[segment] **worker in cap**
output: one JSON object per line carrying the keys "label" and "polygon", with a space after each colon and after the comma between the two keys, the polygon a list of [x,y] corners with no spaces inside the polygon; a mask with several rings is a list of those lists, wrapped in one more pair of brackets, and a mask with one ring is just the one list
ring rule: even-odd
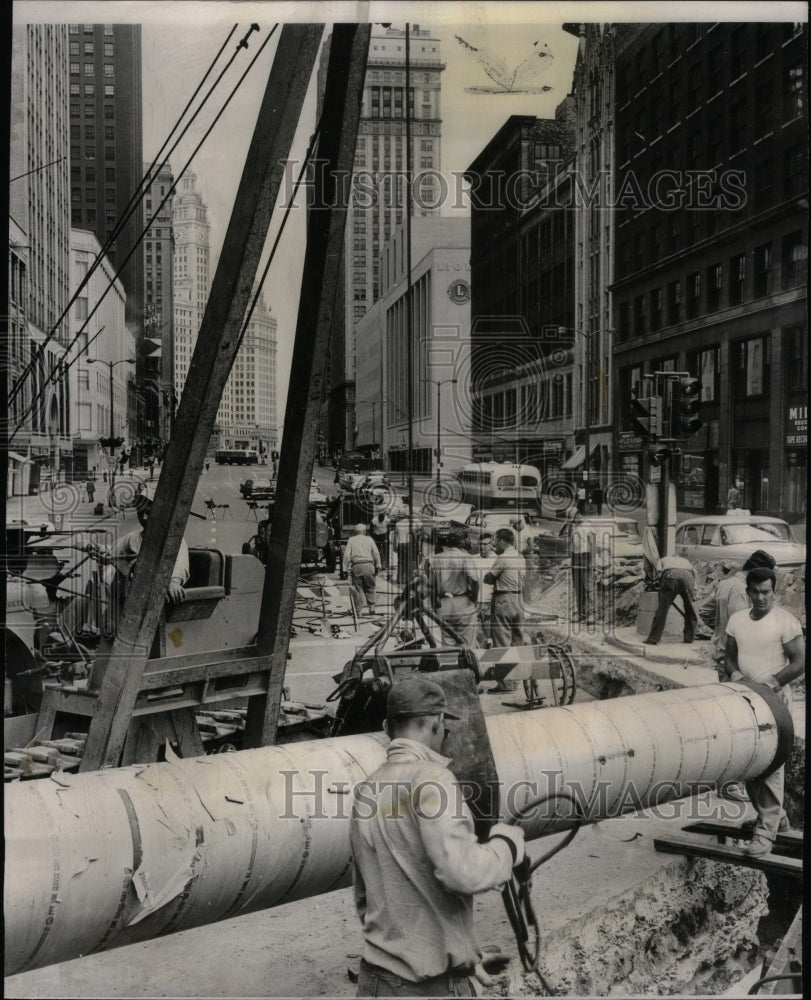
{"label": "worker in cap", "polygon": [[458,636],[466,647],[476,646],[477,622],[478,574],[470,554],[462,549],[464,535],[459,529],[451,529],[447,534],[442,550],[431,556],[427,567],[428,589],[432,605],[444,624],[454,631],[442,630],[443,637],[451,644],[458,644]]}
{"label": "worker in cap", "polygon": [[763,550],[758,549],[749,556],[742,567],[742,571],[747,574],[751,569],[761,568],[766,568],[774,570],[776,565],[776,561],[773,557]]}
{"label": "worker in cap", "polygon": [[371,776],[356,787],[350,829],[356,907],[361,921],[364,940],[357,996],[474,996],[471,976],[488,986],[493,983],[481,967],[482,953],[475,937],[472,912],[473,895],[503,885],[524,856],[523,830],[500,823],[492,826],[487,842],[477,841],[472,816],[441,748],[450,730],[445,724],[459,718],[449,711],[443,687],[418,674],[394,684],[389,694],[384,726],[391,740],[385,761]]}
{"label": "worker in cap", "polygon": [[379,550],[373,539],[366,534],[366,524],[359,523],[354,526],[354,533],[349,539],[343,551],[342,567],[344,575],[349,578],[350,599],[357,615],[362,615],[365,606],[369,615],[374,615],[376,597],[376,575],[383,568]]}

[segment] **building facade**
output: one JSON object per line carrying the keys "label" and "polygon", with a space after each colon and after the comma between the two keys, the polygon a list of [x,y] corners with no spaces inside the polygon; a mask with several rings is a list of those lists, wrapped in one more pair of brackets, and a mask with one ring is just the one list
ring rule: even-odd
{"label": "building facade", "polygon": [[11,73],[10,212],[13,222],[10,267],[16,276],[15,337],[8,344],[10,370],[18,375],[9,385],[9,410],[15,419],[9,430],[8,445],[19,474],[14,476],[15,486],[33,493],[48,487],[53,481],[71,478],[73,457],[71,442],[69,385],[65,374],[70,333],[67,309],[69,298],[70,185],[69,172],[68,30],[66,25],[17,25],[13,28]]}
{"label": "building facade", "polygon": [[[404,220],[409,203],[406,187],[406,30],[376,25],[372,28],[356,150],[352,200],[345,235],[342,317],[336,317],[331,340],[325,431],[330,452],[352,449],[356,423],[355,402],[357,324],[381,294],[379,258],[384,244]],[[447,188],[439,175],[442,162],[441,74],[445,67],[440,58],[440,42],[430,31],[413,24],[409,31],[409,58],[413,216],[418,217],[437,215]],[[319,113],[325,85],[329,43],[324,46],[318,74]]]}
{"label": "building facade", "polygon": [[[357,325],[358,421],[354,445],[361,450],[379,453],[388,469],[426,474],[436,472],[439,460],[441,474],[449,475],[471,460],[471,402],[468,391],[470,368],[470,275],[469,223],[466,218],[415,218],[412,231],[411,305],[412,341],[412,395],[409,407],[408,384],[408,315],[406,235],[404,224],[397,229],[393,238],[384,246],[379,262],[380,298]],[[413,448],[408,451],[409,419]]]}
{"label": "building facade", "polygon": [[617,387],[614,409],[618,461],[628,470],[647,475],[647,457],[641,441],[631,433],[628,412],[631,388],[641,377],[664,371],[684,371],[701,378],[702,428],[683,442],[684,471],[679,484],[679,508],[714,512],[724,508],[729,485],[740,483],[746,509],[795,517],[805,514],[807,357],[807,29],[805,24],[753,23],[635,25],[616,52],[616,182],[617,196],[616,265],[613,289]]}
{"label": "building facade", "polygon": [[576,156],[572,181],[575,217],[574,385],[574,408],[577,443],[583,450],[582,463],[578,464],[579,451],[570,464],[583,470],[583,479],[601,482],[605,490],[612,465],[613,431],[612,423],[613,355],[612,287],[614,267],[614,241],[615,213],[611,207],[614,176],[614,53],[617,36],[622,37],[626,26],[607,24],[576,24],[563,27],[580,38],[572,85],[576,127]]}
{"label": "building facade", "polygon": [[126,324],[126,297],[122,282],[115,278],[115,267],[101,251],[95,232],[73,228],[71,232],[71,287],[78,288],[95,261],[99,262],[71,309],[71,328],[73,336],[77,338],[68,372],[71,403],[71,425],[73,433],[73,468],[75,478],[80,481],[94,474],[99,478],[109,469],[120,450],[103,449],[100,439],[121,438],[123,448],[129,451],[134,442],[137,429],[132,419],[130,397],[134,390],[136,340]]}
{"label": "building facade", "polygon": [[187,172],[180,180],[173,199],[172,224],[174,239],[173,274],[174,310],[174,388],[176,401],[180,401],[203,317],[210,288],[210,261],[209,240],[210,226],[207,216],[207,207],[197,189],[197,176],[192,172]]}
{"label": "building facade", "polygon": [[568,97],[556,110],[556,119],[538,119],[533,116],[511,116],[464,173],[471,186],[471,393],[475,403],[473,412],[474,458],[528,462],[552,477],[575,452],[574,427],[574,212],[572,206],[572,173],[564,167],[573,160],[573,101]]}
{"label": "building facade", "polygon": [[260,461],[267,461],[268,455],[278,449],[277,406],[276,388],[277,380],[277,322],[260,293],[226,384],[217,418],[215,447],[228,448],[254,448],[260,453]]}
{"label": "building facade", "polygon": [[144,377],[139,387],[139,425],[146,455],[154,455],[162,450],[170,437],[175,405],[174,377],[173,217],[172,189],[174,180],[170,165],[166,163],[151,169],[151,164],[144,164],[144,174],[148,179],[145,203],[147,224],[143,250],[145,283],[144,300]]}

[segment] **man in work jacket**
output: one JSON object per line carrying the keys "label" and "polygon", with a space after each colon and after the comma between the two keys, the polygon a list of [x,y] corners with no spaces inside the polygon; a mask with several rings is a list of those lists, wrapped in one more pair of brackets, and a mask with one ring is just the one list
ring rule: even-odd
{"label": "man in work jacket", "polygon": [[444,721],[458,718],[447,711],[445,693],[438,684],[420,675],[396,683],[389,692],[385,728],[391,738],[385,763],[356,787],[349,833],[354,867],[354,897],[363,930],[364,942],[357,996],[473,996],[472,975],[488,986],[491,982],[479,965],[483,956],[474,934],[472,911],[473,895],[503,885],[524,855],[523,830],[513,826],[494,824],[485,843],[477,841],[471,813],[448,766],[451,761],[440,753],[447,732]]}
{"label": "man in work jacket", "polygon": [[471,556],[462,549],[463,536],[458,532],[452,531],[447,534],[447,542],[442,552],[432,556],[430,562],[429,585],[433,606],[444,622],[458,632],[465,646],[476,646],[478,580]]}

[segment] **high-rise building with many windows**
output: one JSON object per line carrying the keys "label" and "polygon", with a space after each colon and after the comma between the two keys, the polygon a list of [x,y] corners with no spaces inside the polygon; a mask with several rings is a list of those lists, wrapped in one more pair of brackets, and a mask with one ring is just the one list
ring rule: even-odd
{"label": "high-rise building with many windows", "polygon": [[71,477],[72,457],[68,379],[64,375],[70,330],[67,306],[69,301],[70,235],[68,97],[68,33],[66,25],[18,25],[13,28],[11,87],[10,182],[10,276],[14,284],[14,304],[7,311],[18,321],[12,325],[8,349],[10,427],[8,442],[11,462],[21,467],[13,480],[27,491],[35,492],[54,479]]}
{"label": "high-rise building with many windows", "polygon": [[174,385],[177,402],[181,397],[204,314],[210,287],[209,262],[209,225],[206,206],[197,188],[197,176],[192,172],[187,172],[180,180],[173,199],[172,220],[174,239],[173,277],[174,283]]}
{"label": "high-rise building with many windows", "polygon": [[174,341],[173,252],[172,187],[174,180],[169,164],[157,164],[155,169],[145,162],[144,175],[150,169],[150,180],[146,190],[145,209],[148,226],[142,248],[145,278],[144,309],[144,378],[139,386],[141,422],[149,454],[155,453],[155,440],[165,443],[169,439],[174,411]]}
{"label": "high-rise building with many windows", "polygon": [[[374,25],[371,35],[355,158],[354,197],[346,224],[344,260],[344,315],[335,319],[331,344],[328,395],[327,436],[329,452],[353,449],[355,442],[355,325],[380,296],[379,256],[384,244],[404,220],[409,201],[405,187],[406,153],[406,29]],[[440,41],[428,30],[412,24],[409,31],[409,48],[412,190],[414,195],[413,214],[425,216],[438,214],[444,186],[439,176],[442,164],[441,74],[445,67],[440,58]],[[319,114],[325,86],[330,41],[324,47],[318,75]]]}
{"label": "high-rise building with many windows", "polygon": [[[117,223],[125,218],[142,178],[142,85],[141,26],[134,24],[70,24],[68,28],[69,70],[71,225],[94,231],[102,247],[112,237]],[[135,327],[138,336],[143,304],[143,256],[135,249],[143,226],[143,211],[138,205],[105,252],[120,274],[127,298],[127,322]]]}

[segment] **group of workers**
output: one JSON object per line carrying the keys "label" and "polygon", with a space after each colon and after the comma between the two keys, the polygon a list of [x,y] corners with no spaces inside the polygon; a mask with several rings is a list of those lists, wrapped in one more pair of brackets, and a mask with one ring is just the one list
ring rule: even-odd
{"label": "group of workers", "polygon": [[[388,697],[385,728],[390,739],[385,762],[359,786],[350,825],[355,901],[364,941],[357,996],[475,996],[473,981],[492,986],[473,928],[473,895],[505,884],[525,853],[523,832],[519,827],[496,823],[482,842],[441,749],[458,717],[449,712],[443,688],[421,674],[396,682]],[[721,680],[762,684],[790,703],[790,683],[804,672],[805,645],[799,620],[777,604],[775,561],[767,552],[757,551],[739,570],[733,562],[722,563],[722,578],[701,616],[713,618],[713,639]],[[427,597],[441,619],[467,646],[523,644],[525,561],[511,528],[481,535],[476,556],[463,549],[463,534],[451,531],[421,567]],[[375,579],[387,562],[388,522],[385,531],[358,524],[342,555],[356,609],[375,613]],[[757,815],[746,853],[759,857],[771,852],[777,834],[789,826],[783,807],[784,768],[746,782],[745,791]],[[694,640],[699,616],[694,606],[694,575],[690,562],[667,556],[658,563],[659,601],[647,644],[660,642],[670,606],[678,596],[684,605],[684,642]],[[585,620],[589,617],[590,542],[578,520],[572,526],[572,575],[578,609]],[[119,574],[125,576],[138,554],[152,500],[148,494],[139,505],[140,529],[121,539],[112,558]],[[166,599],[180,601],[188,575],[188,550],[182,542]]]}

